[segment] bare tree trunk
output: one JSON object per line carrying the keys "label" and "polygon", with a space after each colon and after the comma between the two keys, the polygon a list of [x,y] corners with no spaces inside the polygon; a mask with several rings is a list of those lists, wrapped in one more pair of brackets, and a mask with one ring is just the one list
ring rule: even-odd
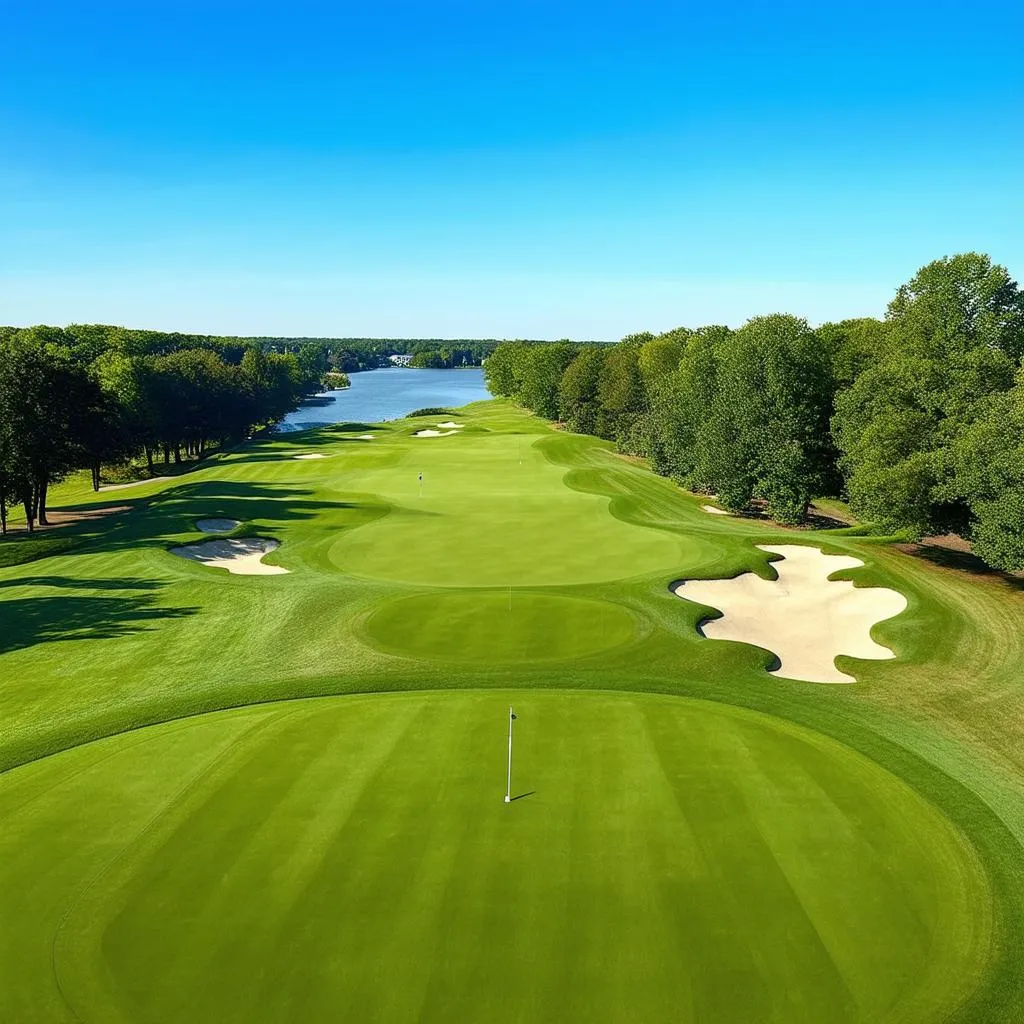
{"label": "bare tree trunk", "polygon": [[0,480],[0,536],[6,536],[7,532],[7,508],[6,497],[3,488],[3,482]]}
{"label": "bare tree trunk", "polygon": [[35,520],[36,508],[36,500],[31,485],[26,485],[22,497],[22,501],[25,512],[27,529],[29,533],[33,533]]}
{"label": "bare tree trunk", "polygon": [[175,445],[174,450],[174,462],[177,466],[181,461],[181,447],[180,443]]}
{"label": "bare tree trunk", "polygon": [[150,446],[146,444],[145,451],[148,472],[150,476],[154,476],[153,452]]}
{"label": "bare tree trunk", "polygon": [[48,481],[46,477],[42,477],[37,481],[38,507],[37,519],[40,526],[45,526],[49,525],[46,515],[46,508]]}
{"label": "bare tree trunk", "polygon": [[166,466],[170,464],[170,449],[169,445],[165,444],[163,446],[163,457],[164,465]]}
{"label": "bare tree trunk", "polygon": [[100,485],[100,462],[95,462],[91,467],[92,481],[92,485],[94,492],[98,492]]}

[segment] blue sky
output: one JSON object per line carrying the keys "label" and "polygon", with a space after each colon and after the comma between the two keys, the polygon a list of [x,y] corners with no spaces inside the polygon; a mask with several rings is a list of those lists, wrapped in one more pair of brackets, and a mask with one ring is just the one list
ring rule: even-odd
{"label": "blue sky", "polygon": [[615,338],[630,331],[726,321],[782,310],[821,320],[882,313],[894,289],[926,261],[976,248],[1024,278],[1024,10],[1020,3],[692,3],[510,0],[374,0],[363,2],[38,1],[3,5],[4,59],[0,64],[0,323],[104,322],[214,333],[286,335]]}

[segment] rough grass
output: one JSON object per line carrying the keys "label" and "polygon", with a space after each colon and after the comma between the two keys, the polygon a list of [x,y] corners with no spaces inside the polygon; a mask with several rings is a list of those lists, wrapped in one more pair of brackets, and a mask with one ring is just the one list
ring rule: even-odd
{"label": "rough grass", "polygon": [[[738,911],[727,913],[714,871],[723,871],[740,893],[746,871],[767,879],[769,858],[720,851],[708,864],[732,864],[715,870],[688,885],[655,885],[656,871],[606,917],[581,903],[574,918],[582,951],[606,928],[644,944],[635,922],[646,921],[674,955],[636,966],[636,1019],[663,1019],[671,1001],[674,1020],[1024,1020],[1024,597],[1018,580],[966,571],[949,553],[911,556],[853,528],[796,533],[756,520],[713,517],[700,510],[700,499],[616,456],[601,441],[555,431],[500,402],[460,410],[466,430],[429,447],[404,436],[401,426],[367,445],[347,437],[343,427],[259,440],[180,479],[122,492],[131,515],[65,527],[50,536],[68,536],[74,552],[0,570],[0,762],[5,768],[38,761],[0,777],[4,865],[36,834],[40,856],[0,879],[0,915],[14,941],[43,904],[25,903],[21,889],[43,886],[55,914],[71,913],[82,879],[109,862],[119,864],[129,832],[105,830],[94,804],[117,809],[138,799],[135,821],[148,820],[181,792],[194,760],[180,770],[135,767],[161,761],[148,745],[164,734],[129,730],[207,711],[304,696],[414,690],[473,689],[468,709],[486,705],[488,689],[513,689],[552,702],[552,731],[545,734],[555,747],[581,742],[576,700],[554,691],[659,692],[764,714],[781,730],[803,728],[834,760],[799,769],[785,746],[770,772],[763,765],[728,799],[713,799],[692,823],[694,834],[741,840],[756,817],[766,781],[805,780],[789,792],[790,811],[816,807],[822,792],[839,815],[816,839],[841,861],[843,844],[870,836],[872,815],[885,814],[880,795],[892,775],[936,818],[893,803],[937,861],[895,865],[877,909],[899,896],[914,899],[922,929],[912,941],[898,928],[886,934],[896,943],[876,994],[841,969],[842,955],[819,933],[826,961],[811,972],[822,980],[838,971],[846,989],[823,982],[797,1007],[790,1000],[805,989],[765,946],[729,958],[719,944],[743,933]],[[840,667],[859,679],[851,688],[788,682],[765,674],[769,654],[741,644],[707,641],[697,635],[697,608],[671,595],[667,585],[682,577],[727,577],[749,569],[771,577],[768,556],[754,544],[804,541],[865,560],[865,568],[843,574],[858,583],[900,589],[910,601],[907,612],[875,628],[874,637],[898,652],[891,663],[841,660]],[[123,916],[82,929],[82,957],[69,948],[66,964],[86,989],[94,983],[90,942],[109,942],[120,963],[112,983],[129,1019],[184,1019],[176,997],[162,982],[146,995],[147,971],[155,978],[175,953],[174,935],[142,941],[142,916],[155,898],[172,905],[181,895],[144,880],[162,876],[166,859],[139,867],[133,884],[117,890]],[[557,790],[565,747],[545,769],[556,815],[580,816],[581,835],[601,838],[602,847],[553,844],[550,862],[518,861],[502,844],[509,872],[560,871],[589,863],[587,848],[627,862],[638,858],[633,842],[662,844],[675,834],[678,806],[602,803],[599,788]],[[509,890],[484,885],[459,903],[444,870],[429,871],[417,896],[436,910],[408,911],[408,900],[390,911],[411,927],[393,940],[448,950],[468,978],[488,915]],[[603,772],[601,753],[646,788],[658,777],[669,794],[715,786],[697,761],[678,762],[703,728],[679,710],[654,763],[622,719],[611,711],[603,742],[580,754],[580,772]],[[407,817],[387,818],[394,792],[368,779],[353,820],[410,829],[408,844],[416,851],[433,814],[452,832],[451,879],[469,877],[488,847],[463,848],[473,784],[444,789],[451,815],[433,797],[407,801]],[[245,578],[182,562],[166,548],[200,539],[194,523],[204,517],[238,518],[246,532],[280,539],[274,558],[290,576]],[[929,935],[929,886],[965,852],[960,877],[974,914],[949,927],[956,949],[946,979],[928,981],[914,944]],[[603,992],[608,1015],[625,993],[616,958],[603,989],[576,959],[576,983],[552,973],[520,978],[523,998],[535,998],[519,1019],[570,1017],[578,999],[582,1013]],[[83,773],[79,825],[99,848],[97,862],[75,854],[75,836],[61,837],[72,800],[57,765],[104,756],[105,744],[47,756],[102,736],[118,736],[112,775]],[[396,773],[423,771],[434,777],[461,770],[466,730],[490,728],[468,711],[438,739],[439,753],[392,764]],[[454,999],[452,976],[432,964],[433,951],[410,965],[426,1007],[441,993]],[[250,763],[216,721],[242,722],[244,715],[169,725]],[[50,815],[18,817],[26,778],[54,788]],[[684,991],[669,976],[689,956],[714,980],[725,1002],[715,1002],[696,980]],[[297,758],[319,757],[315,731],[270,772],[286,789]],[[249,927],[240,905],[202,956],[214,966],[234,929]],[[862,913],[861,858],[851,860],[851,888],[836,890],[852,915]],[[773,900],[755,883],[745,903],[752,926],[766,920]],[[475,770],[501,789],[502,738]],[[259,826],[244,799],[230,825],[236,844]],[[626,708],[692,707],[692,702],[601,696]],[[877,941],[876,929],[850,921],[843,940],[866,948]],[[877,766],[840,796],[834,779],[849,774],[848,763]],[[35,957],[27,943],[14,962],[31,988]],[[562,921],[553,908],[551,930],[531,933],[541,949],[554,942]],[[383,985],[368,966],[358,970],[364,1000]],[[0,1018],[30,1019],[0,992]],[[633,891],[595,867],[604,893]],[[369,856],[352,839],[324,856]],[[252,884],[267,891],[265,860],[250,864]],[[336,456],[313,462],[294,461],[295,451],[323,450]],[[225,980],[224,992],[236,992],[238,1019],[279,1019],[246,1015],[244,997]],[[201,849],[211,864],[230,854],[219,843]],[[190,992],[186,962],[167,970]],[[718,923],[712,913],[680,914],[680,907],[723,908]],[[234,951],[239,971],[254,964],[245,946]],[[779,841],[796,842],[802,826],[781,829]],[[464,947],[454,937],[460,926],[478,936]],[[385,866],[368,891],[385,891]],[[392,951],[402,961],[415,960],[406,945]],[[415,698],[424,709],[442,701],[439,696]],[[334,756],[329,775],[345,793]],[[790,862],[809,867],[806,848]]]}

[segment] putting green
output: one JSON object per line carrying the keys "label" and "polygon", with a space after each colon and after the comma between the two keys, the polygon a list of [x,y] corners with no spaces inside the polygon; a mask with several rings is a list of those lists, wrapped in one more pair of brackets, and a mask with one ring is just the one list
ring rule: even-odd
{"label": "putting green", "polygon": [[[914,1021],[941,1021],[975,986],[989,943],[988,888],[971,848],[947,820],[899,779],[834,740],[754,712],[678,698],[595,693],[460,691],[294,701],[199,716],[78,747],[0,776],[0,913],[0,962],[10,965],[0,995],[0,1018],[13,1021],[169,1022],[288,1021]],[[514,803],[504,805],[506,708],[511,701],[519,712]]]}
{"label": "putting green", "polygon": [[440,592],[400,599],[380,606],[367,620],[366,633],[371,642],[385,651],[423,658],[441,658],[472,662],[514,662],[567,659],[585,656],[628,642],[637,634],[637,621],[624,607],[606,602],[523,592],[475,590],[468,592]]}

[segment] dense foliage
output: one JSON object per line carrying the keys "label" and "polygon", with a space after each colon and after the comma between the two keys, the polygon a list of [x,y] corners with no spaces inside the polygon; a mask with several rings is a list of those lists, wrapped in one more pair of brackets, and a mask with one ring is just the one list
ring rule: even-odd
{"label": "dense foliage", "polygon": [[994,567],[1024,569],[1024,295],[1005,270],[982,255],[970,253],[934,261],[898,289],[883,321],[862,318],[810,328],[805,320],[784,313],[754,318],[738,329],[716,326],[630,336],[613,345],[514,342],[501,344],[484,364],[490,389],[576,431],[614,440],[621,451],[646,457],[659,472],[696,491],[717,493],[723,506],[740,511],[759,499],[780,522],[802,523],[814,495],[844,495],[860,517],[913,538],[952,531],[974,542],[976,552]]}
{"label": "dense foliage", "polygon": [[74,469],[89,469],[98,489],[101,465],[145,456],[150,472],[160,452],[165,463],[180,462],[184,456],[202,457],[211,444],[245,436],[255,427],[276,422],[297,404],[303,394],[317,390],[328,363],[317,348],[306,345],[295,354],[269,353],[259,346],[195,345],[192,338],[87,326],[72,326],[66,329],[43,327],[0,330],[0,532],[6,533],[8,507],[21,503],[29,530],[37,523],[46,525],[47,487]]}

